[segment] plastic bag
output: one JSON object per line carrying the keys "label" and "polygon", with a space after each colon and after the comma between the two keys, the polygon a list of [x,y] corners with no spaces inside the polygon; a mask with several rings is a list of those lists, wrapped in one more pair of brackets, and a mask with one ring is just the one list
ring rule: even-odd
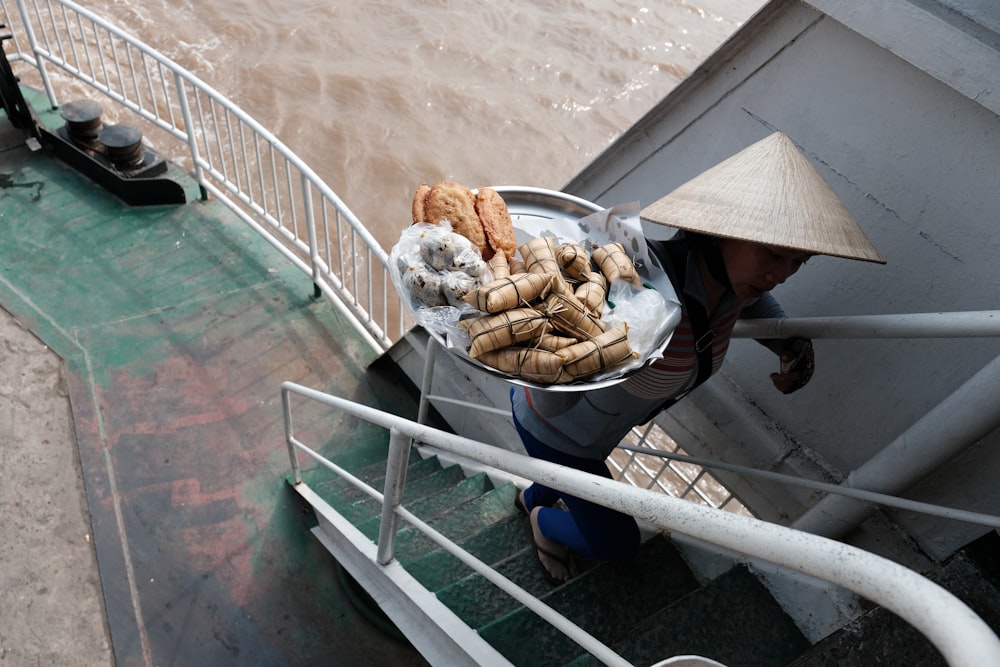
{"label": "plastic bag", "polygon": [[491,279],[487,265],[478,250],[469,240],[453,231],[446,220],[439,224],[416,223],[405,228],[398,243],[392,249],[389,256],[389,267],[392,280],[401,299],[417,323],[429,330],[443,334],[453,331],[458,320],[464,313],[477,312],[462,299],[466,294]]}
{"label": "plastic bag", "polygon": [[668,307],[667,301],[658,290],[648,287],[635,285],[626,281],[615,280],[609,287],[607,307],[602,316],[602,320],[613,326],[627,321],[629,344],[641,359],[646,359],[663,339],[665,331],[672,331],[676,323],[672,308]]}

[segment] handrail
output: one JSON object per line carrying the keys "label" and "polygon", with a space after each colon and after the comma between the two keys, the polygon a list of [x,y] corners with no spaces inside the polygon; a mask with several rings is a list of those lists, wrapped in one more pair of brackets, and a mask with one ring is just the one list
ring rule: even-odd
{"label": "handrail", "polygon": [[[410,444],[417,439],[412,432],[390,425],[390,453],[387,463],[386,488],[394,490],[393,496],[389,498],[295,438],[291,417],[290,392],[325,403],[320,393],[287,381],[282,386],[282,401],[285,418],[286,438],[295,484],[302,484],[301,470],[296,451],[303,452],[365,494],[383,504],[376,560],[382,567],[392,562],[396,517],[401,518],[442,548],[559,630],[593,655],[600,658],[604,665],[626,667],[631,664],[604,644],[548,605],[458,545],[402,506],[400,502],[405,481],[405,462],[409,459]],[[379,415],[393,416],[359,404],[353,404],[372,417]],[[416,426],[421,426],[414,422],[407,422]]]}
{"label": "handrail", "polygon": [[1000,337],[1000,310],[971,311],[895,314],[860,316],[747,319],[738,320],[734,329],[733,337],[766,339],[799,336],[809,338],[850,338],[854,339],[899,338],[939,338]]}
{"label": "handrail", "polygon": [[873,601],[901,617],[923,633],[951,665],[1000,664],[1000,640],[976,614],[948,591],[918,574],[887,559],[837,541],[728,512],[722,512],[529,457],[446,432],[287,381],[280,388],[285,409],[287,444],[297,482],[301,482],[296,451],[302,448],[295,440],[291,419],[291,394],[296,394],[448,452],[498,470],[529,479],[642,519],[661,529],[683,534],[832,583]]}
{"label": "handrail", "polygon": [[[52,64],[108,97],[183,143],[202,191],[218,198],[313,281],[316,291],[330,299],[356,326],[371,347],[381,354],[404,333],[410,324],[387,275],[388,254],[354,214],[319,176],[283,143],[231,101],[172,60],[70,0],[48,0],[43,7],[17,0],[17,8],[31,50],[22,50],[14,32],[16,51],[10,58],[26,62],[38,71],[53,108],[59,104],[45,63]],[[1000,336],[1000,311],[738,321],[733,336],[762,338],[798,335],[815,338],[856,338]],[[5,0],[0,0],[5,16],[10,19]],[[332,215],[335,229],[329,229]]]}
{"label": "handrail", "polygon": [[809,489],[847,497],[878,505],[911,511],[932,516],[986,526],[1000,530],[1000,516],[975,512],[907,499],[883,493],[803,478],[788,474],[780,473],[703,458],[621,443],[617,448],[649,456],[687,463],[705,468],[722,470]]}
{"label": "handrail", "polygon": [[[991,337],[1000,336],[1000,311],[967,311],[947,313],[925,313],[870,316],[847,316],[828,318],[778,318],[737,320],[734,337],[767,339],[800,336],[819,338],[893,338],[899,337],[932,338]],[[660,450],[633,446],[623,442],[616,445],[619,449],[666,459],[686,462],[705,468],[713,468],[758,477],[876,504],[1000,529],[1000,517],[911,500],[845,485],[830,484],[789,475],[664,452]],[[446,403],[500,415],[509,415],[509,409],[502,409],[431,393],[431,378],[439,345],[432,340],[426,349],[418,421],[424,423],[431,402]],[[623,477],[629,473],[629,465],[643,466],[633,460],[619,468]]]}
{"label": "handrail", "polygon": [[[14,37],[16,52],[10,60],[24,62],[36,68],[53,109],[59,105],[47,63],[91,87],[172,138],[191,164],[194,176],[206,198],[210,194],[222,202],[313,281],[315,295],[324,294],[355,326],[375,352],[382,353],[410,327],[388,275],[388,254],[335,192],[298,156],[243,110],[188,70],[71,0],[48,0],[40,5],[17,0],[21,31],[30,45],[26,52]],[[5,17],[12,19],[5,0],[0,1]]]}

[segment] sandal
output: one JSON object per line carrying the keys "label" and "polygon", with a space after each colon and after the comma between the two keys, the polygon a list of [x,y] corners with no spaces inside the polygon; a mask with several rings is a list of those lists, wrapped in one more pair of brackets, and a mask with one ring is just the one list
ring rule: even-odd
{"label": "sandal", "polygon": [[[572,552],[568,551],[564,554],[560,555],[553,552],[538,543],[535,537],[531,516],[529,514],[529,520],[526,524],[527,536],[534,550],[535,559],[545,579],[553,586],[561,585],[573,578],[576,571]],[[543,555],[563,567],[567,575],[565,579],[558,578],[551,572],[542,560]]]}

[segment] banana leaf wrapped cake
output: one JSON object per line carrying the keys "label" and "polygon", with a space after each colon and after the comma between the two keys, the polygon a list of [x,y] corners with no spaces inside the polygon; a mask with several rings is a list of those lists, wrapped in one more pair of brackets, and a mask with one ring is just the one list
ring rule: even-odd
{"label": "banana leaf wrapped cake", "polygon": [[[394,250],[390,257],[407,256],[411,262],[396,262],[400,275],[397,286],[411,307],[425,315],[417,318],[452,354],[508,381],[556,391],[576,391],[616,382],[660,355],[680,318],[680,307],[670,282],[660,267],[648,257],[638,220],[638,202],[609,209],[580,218],[543,218],[505,209],[499,196],[489,196],[489,231],[467,239],[440,238],[432,231],[420,245],[422,265],[412,266],[415,253]],[[414,197],[414,226],[430,224],[454,234],[453,229],[470,228],[473,208],[465,207],[463,220],[457,228],[446,218],[433,223],[415,219],[424,213],[416,201],[429,193],[426,185]],[[448,311],[447,322],[427,321],[427,311]],[[487,239],[491,236],[503,240],[492,247]],[[449,185],[449,192],[461,192],[461,186]],[[472,247],[476,258],[465,254]],[[478,194],[470,190],[473,203]]]}

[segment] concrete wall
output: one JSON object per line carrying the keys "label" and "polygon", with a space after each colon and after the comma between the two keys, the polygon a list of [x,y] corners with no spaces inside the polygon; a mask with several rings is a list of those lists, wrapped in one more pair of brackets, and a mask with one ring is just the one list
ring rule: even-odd
{"label": "concrete wall", "polygon": [[[889,263],[885,266],[832,258],[815,258],[775,294],[791,316],[818,316],[994,310],[1000,307],[1000,120],[993,109],[995,94],[969,95],[968,76],[1000,78],[1000,53],[969,46],[964,57],[977,57],[976,63],[955,62],[952,82],[937,61],[929,74],[920,63],[935,59],[896,55],[898,40],[910,39],[904,50],[936,51],[937,45],[898,23],[907,13],[898,11],[883,31],[872,17],[864,17],[864,35],[808,4],[776,1],[764,7],[746,26],[634,128],[564,188],[568,192],[608,206],[635,199],[646,205],[706,168],[778,129],[798,144],[860,222]],[[766,377],[777,365],[772,354],[752,341],[735,341],[723,372],[672,410],[673,429],[697,452],[774,469],[795,469],[814,477],[838,479],[867,461],[1000,353],[1000,338],[932,340],[816,340],[817,371],[810,385],[790,397],[776,392]],[[1000,466],[1000,433],[994,432],[908,491],[916,499],[991,513],[1000,505],[1000,488],[993,479]],[[987,528],[907,514],[892,515],[927,554],[938,559],[985,532]],[[815,500],[816,495],[728,477],[746,501],[766,518],[790,522]],[[955,25],[938,26],[932,16],[903,3],[830,3],[834,6],[901,4],[936,27],[932,34],[951,34]],[[860,20],[845,9],[844,22]]]}

